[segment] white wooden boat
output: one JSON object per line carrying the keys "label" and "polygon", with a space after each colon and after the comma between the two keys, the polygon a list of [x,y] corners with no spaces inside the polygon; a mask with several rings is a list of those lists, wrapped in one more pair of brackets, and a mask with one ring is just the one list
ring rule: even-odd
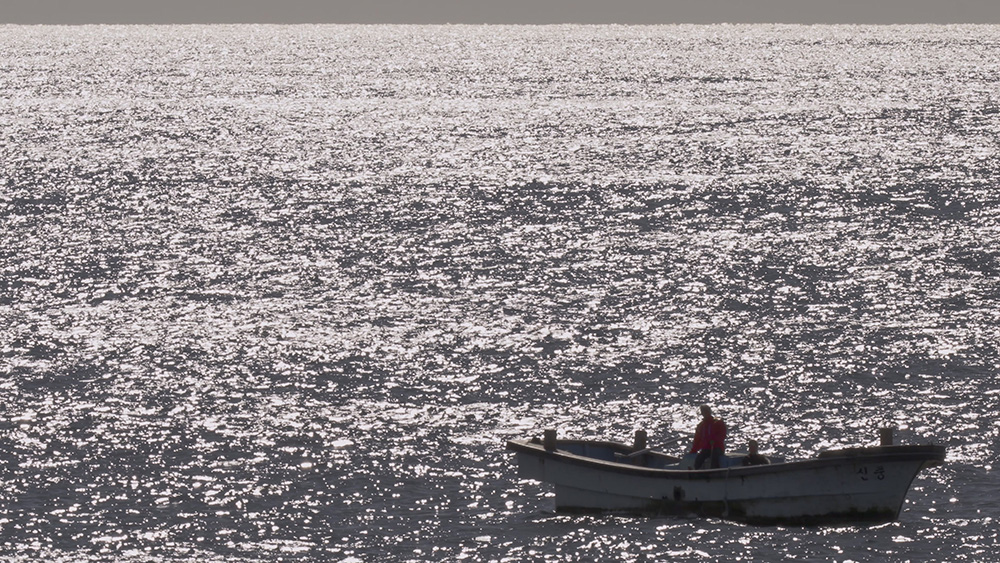
{"label": "white wooden boat", "polygon": [[742,466],[742,456],[725,456],[721,468],[693,470],[693,454],[682,459],[623,443],[577,440],[556,440],[554,431],[547,431],[545,440],[509,440],[506,447],[516,453],[520,477],[554,484],[556,510],[568,512],[621,512],[646,515],[689,515],[721,518],[757,524],[789,524],[808,525],[850,522],[883,522],[896,520],[912,481],[921,469],[944,463],[945,447],[933,445],[884,446],[821,451],[815,458],[798,461],[777,461],[768,465]]}

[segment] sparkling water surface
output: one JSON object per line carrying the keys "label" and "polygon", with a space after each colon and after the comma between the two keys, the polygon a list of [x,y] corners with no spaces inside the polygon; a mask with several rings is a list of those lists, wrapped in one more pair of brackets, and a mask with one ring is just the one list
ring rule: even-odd
{"label": "sparkling water surface", "polygon": [[[660,27],[428,27],[336,26],[0,27],[0,558],[16,561],[425,561],[624,560],[984,561],[997,551],[1000,318],[1000,27],[918,27],[672,26]],[[691,434],[705,401],[728,421],[733,450],[755,437],[766,452],[795,460],[827,448],[875,444],[879,427],[893,425],[899,442],[948,446],[948,464],[920,473],[897,523],[833,528],[754,527],[707,519],[556,515],[550,489],[518,477],[503,442],[557,427],[563,436],[629,441],[635,429],[649,430],[653,445]]]}

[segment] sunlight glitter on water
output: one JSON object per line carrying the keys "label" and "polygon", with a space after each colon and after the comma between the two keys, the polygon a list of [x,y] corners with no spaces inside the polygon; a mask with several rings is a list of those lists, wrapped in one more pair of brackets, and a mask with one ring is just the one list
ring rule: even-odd
{"label": "sunlight glitter on water", "polygon": [[[995,28],[715,27],[585,28],[236,27],[8,29],[0,41],[1,103],[0,296],[5,482],[0,537],[3,556],[52,559],[301,560],[599,558],[869,559],[879,553],[902,559],[939,556],[974,558],[997,545],[992,525],[997,407],[998,289],[997,104],[989,95],[998,66]],[[519,479],[502,442],[558,427],[560,435],[629,441],[636,429],[648,430],[653,445],[690,434],[701,402],[711,402],[729,421],[734,449],[755,437],[772,453],[794,459],[824,449],[874,443],[881,426],[894,425],[901,443],[945,443],[949,462],[918,477],[900,522],[860,533],[859,529],[754,529],[712,521],[575,517],[552,514],[551,490]]]}

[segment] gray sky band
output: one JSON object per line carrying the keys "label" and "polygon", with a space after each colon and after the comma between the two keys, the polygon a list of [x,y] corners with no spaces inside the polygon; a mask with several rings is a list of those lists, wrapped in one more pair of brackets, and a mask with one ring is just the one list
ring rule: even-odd
{"label": "gray sky band", "polygon": [[541,24],[575,23],[592,24],[747,23],[868,24],[972,23],[1000,24],[1000,0],[59,0],[1,0],[0,5],[0,23],[32,24],[241,23],[290,23]]}

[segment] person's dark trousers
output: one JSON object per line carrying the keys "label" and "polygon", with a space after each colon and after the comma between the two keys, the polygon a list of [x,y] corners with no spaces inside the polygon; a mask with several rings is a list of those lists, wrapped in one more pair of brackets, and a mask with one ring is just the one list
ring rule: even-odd
{"label": "person's dark trousers", "polygon": [[695,461],[695,469],[701,469],[703,464],[706,459],[711,458],[711,468],[715,469],[721,467],[721,457],[724,451],[720,448],[707,449],[707,448],[699,451]]}

